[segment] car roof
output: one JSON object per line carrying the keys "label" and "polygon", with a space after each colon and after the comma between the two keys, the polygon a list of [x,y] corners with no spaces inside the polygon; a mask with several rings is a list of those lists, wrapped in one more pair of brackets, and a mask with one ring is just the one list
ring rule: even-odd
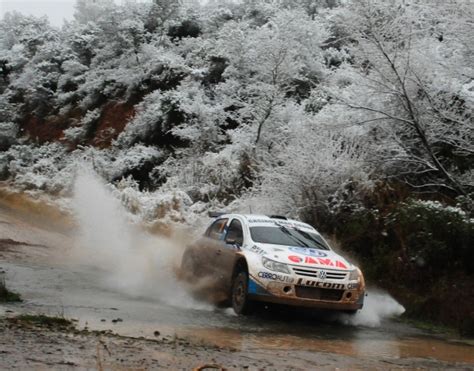
{"label": "car roof", "polygon": [[253,222],[259,223],[263,223],[274,222],[280,224],[296,225],[302,227],[308,228],[317,232],[315,228],[308,224],[297,220],[291,219],[284,219],[280,216],[276,217],[272,217],[267,215],[257,214],[223,214],[216,219],[239,217],[244,219],[249,224]]}

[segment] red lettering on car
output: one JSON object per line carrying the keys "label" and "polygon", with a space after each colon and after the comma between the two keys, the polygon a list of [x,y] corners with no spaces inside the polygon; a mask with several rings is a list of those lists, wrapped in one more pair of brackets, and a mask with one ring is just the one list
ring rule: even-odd
{"label": "red lettering on car", "polygon": [[292,256],[288,256],[288,259],[293,262],[298,263],[302,262],[303,259],[297,256],[291,255]]}
{"label": "red lettering on car", "polygon": [[336,261],[336,267],[343,268],[343,269],[347,269],[347,266],[343,263],[340,261]]}
{"label": "red lettering on car", "polygon": [[317,264],[317,262],[314,258],[310,257],[306,257],[305,259],[305,263],[310,264]]}
{"label": "red lettering on car", "polygon": [[330,266],[334,266],[333,262],[329,259],[318,258],[320,264]]}

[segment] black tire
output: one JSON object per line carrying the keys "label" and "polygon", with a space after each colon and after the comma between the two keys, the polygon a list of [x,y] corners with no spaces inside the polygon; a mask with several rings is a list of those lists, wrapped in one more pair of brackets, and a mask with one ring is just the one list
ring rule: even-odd
{"label": "black tire", "polygon": [[234,312],[239,315],[245,315],[250,314],[253,310],[253,303],[249,300],[248,295],[248,273],[245,271],[239,271],[234,278],[232,284],[231,301]]}

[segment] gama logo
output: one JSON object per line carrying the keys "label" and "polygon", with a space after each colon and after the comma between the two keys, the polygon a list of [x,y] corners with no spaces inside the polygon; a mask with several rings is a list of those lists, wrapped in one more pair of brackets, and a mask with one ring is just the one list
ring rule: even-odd
{"label": "gama logo", "polygon": [[324,266],[340,268],[344,269],[348,269],[348,267],[342,262],[338,260],[333,260],[329,258],[317,258],[309,256],[303,257],[305,258],[295,255],[291,255],[287,257],[291,262],[296,263],[302,263],[320,265],[324,265]]}

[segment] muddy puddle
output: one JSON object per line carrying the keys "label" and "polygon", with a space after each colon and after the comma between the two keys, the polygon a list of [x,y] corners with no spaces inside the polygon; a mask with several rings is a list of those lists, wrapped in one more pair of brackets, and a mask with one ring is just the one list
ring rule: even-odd
{"label": "muddy puddle", "polygon": [[200,304],[190,301],[188,307],[183,303],[179,306],[168,304],[159,298],[144,298],[128,296],[98,285],[96,279],[97,272],[74,270],[69,268],[28,263],[7,263],[3,261],[0,265],[9,275],[12,289],[22,293],[26,303],[19,306],[8,305],[0,306],[0,316],[10,310],[16,313],[31,312],[59,315],[77,319],[79,327],[97,330],[110,330],[123,336],[156,338],[158,330],[159,336],[186,338],[198,343],[235,349],[240,351],[277,350],[294,350],[300,352],[325,352],[367,359],[423,358],[448,362],[464,362],[474,365],[474,346],[435,337],[396,321],[384,319],[378,327],[355,326],[342,323],[336,318],[306,316],[279,308],[269,312],[264,308],[260,308],[260,312],[247,318],[237,317],[228,309],[216,309],[204,303]]}

